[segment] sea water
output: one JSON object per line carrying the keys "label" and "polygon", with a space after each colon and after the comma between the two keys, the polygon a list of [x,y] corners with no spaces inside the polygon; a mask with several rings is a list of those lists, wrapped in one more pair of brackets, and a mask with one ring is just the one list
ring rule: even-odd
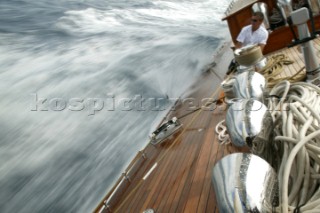
{"label": "sea water", "polygon": [[0,212],[91,212],[101,200],[137,152],[147,145],[148,136],[163,118],[175,99],[183,96],[195,79],[201,75],[204,67],[212,61],[212,56],[220,44],[229,38],[226,23],[220,20],[230,0],[89,0],[85,1],[67,0],[50,1],[46,0],[31,1],[23,0],[0,0]]}

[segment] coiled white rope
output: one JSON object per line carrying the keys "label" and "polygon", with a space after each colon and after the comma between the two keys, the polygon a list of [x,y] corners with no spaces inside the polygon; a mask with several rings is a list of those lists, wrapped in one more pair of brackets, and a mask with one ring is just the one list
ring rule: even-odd
{"label": "coiled white rope", "polygon": [[220,144],[229,144],[231,141],[228,133],[227,130],[225,123],[225,120],[221,120],[216,126],[215,130],[218,135],[218,139]]}
{"label": "coiled white rope", "polygon": [[[282,160],[279,166],[278,176],[279,180],[281,209],[276,211],[285,213],[294,211],[298,205],[300,212],[320,212],[320,194],[319,181],[320,175],[319,171],[320,165],[320,98],[320,88],[311,84],[303,82],[290,83],[287,81],[283,81],[275,86],[270,93],[271,97],[268,102],[268,106],[274,120],[276,137],[275,140],[278,144],[283,146]],[[281,97],[280,99],[273,97]]]}

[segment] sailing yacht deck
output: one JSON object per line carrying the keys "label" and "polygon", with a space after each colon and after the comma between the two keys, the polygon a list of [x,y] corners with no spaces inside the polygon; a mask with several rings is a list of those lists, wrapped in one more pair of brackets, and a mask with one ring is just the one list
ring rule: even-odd
{"label": "sailing yacht deck", "polygon": [[[229,153],[238,152],[246,152],[245,148],[240,149],[235,147],[231,144],[219,144],[215,130],[216,124],[225,118],[226,105],[216,106],[214,111],[206,110],[198,110],[191,114],[180,119],[183,125],[183,129],[177,133],[170,139],[160,145],[155,146],[150,144],[146,147],[144,151],[139,153],[136,157],[137,162],[130,165],[130,171],[128,171],[118,180],[118,187],[114,188],[114,193],[110,192],[96,210],[96,212],[142,212],[150,208],[155,212],[188,212],[192,213],[197,212],[218,212],[214,190],[211,181],[212,170],[216,162]],[[297,72],[304,66],[303,59],[303,55],[299,52],[297,47],[281,50],[273,54],[283,53],[295,63],[285,66],[285,70],[281,75],[282,77],[294,75]],[[219,91],[210,82],[216,80],[217,76],[207,72],[200,83],[204,86],[189,97],[199,97],[198,101],[205,97],[218,97]],[[184,104],[180,104],[168,117],[180,117],[190,112],[190,108]],[[320,54],[320,39],[315,39],[314,44],[318,58]]]}
{"label": "sailing yacht deck", "polygon": [[[284,66],[284,71],[286,71],[281,74],[281,77],[291,76],[295,74],[302,68],[306,65],[304,63],[303,54],[299,51],[300,47],[298,46],[297,46],[290,48],[286,48],[275,53],[272,53],[272,55],[275,54],[285,54],[290,60],[294,61],[294,63],[290,65],[286,66]],[[320,58],[320,39],[318,38],[313,40],[315,51],[318,58]]]}

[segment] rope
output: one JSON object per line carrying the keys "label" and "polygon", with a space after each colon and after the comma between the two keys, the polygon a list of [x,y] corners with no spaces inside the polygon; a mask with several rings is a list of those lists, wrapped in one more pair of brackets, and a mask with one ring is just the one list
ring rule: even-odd
{"label": "rope", "polygon": [[281,99],[277,98],[269,98],[268,107],[271,111],[275,126],[274,130],[276,134],[275,140],[278,146],[283,148],[282,160],[277,168],[279,168],[278,174],[280,193],[280,199],[281,207],[277,209],[277,212],[287,213],[288,212],[320,212],[320,190],[317,179],[311,179],[318,176],[320,167],[320,104],[320,88],[308,83],[302,82],[291,83],[288,81],[283,81],[275,86],[269,94],[273,97],[282,97]]}
{"label": "rope", "polygon": [[223,120],[219,122],[216,126],[215,130],[218,135],[218,139],[220,144],[229,144],[231,142],[230,137],[227,131],[227,128],[225,124],[225,120]]}
{"label": "rope", "polygon": [[288,59],[287,55],[281,54],[276,54],[278,55],[273,55],[267,58],[267,63],[265,67],[258,71],[260,73],[265,77],[268,82],[268,87],[270,88],[281,82],[286,80],[287,81],[292,82],[290,83],[301,81],[305,79],[306,75],[303,71],[306,67],[302,67],[297,73],[292,76],[286,77],[281,77],[280,75],[284,70],[284,65],[289,65],[293,63],[293,61]]}
{"label": "rope", "polygon": [[[222,103],[225,97],[220,97],[220,98],[213,100],[215,101],[210,102],[208,101],[205,105],[204,107],[207,107],[213,104],[218,102]],[[203,108],[201,107],[200,107],[196,109],[191,111],[191,112],[185,114],[180,116],[180,117],[177,118],[180,119],[181,119],[189,115],[190,115],[199,110]],[[209,69],[211,73],[212,74],[216,76],[222,81],[221,77],[211,68]]]}
{"label": "rope", "polygon": [[256,63],[263,57],[262,52],[260,46],[256,45],[251,45],[253,46],[248,46],[238,49],[237,48],[234,52],[235,59],[238,63],[239,64],[245,66],[249,66]]}

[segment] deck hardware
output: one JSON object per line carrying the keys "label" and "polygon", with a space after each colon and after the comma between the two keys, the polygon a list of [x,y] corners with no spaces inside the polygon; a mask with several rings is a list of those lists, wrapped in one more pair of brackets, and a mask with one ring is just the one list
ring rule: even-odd
{"label": "deck hardware", "polygon": [[144,213],[152,213],[156,212],[152,209],[146,209],[146,210],[142,212]]}
{"label": "deck hardware", "polygon": [[104,210],[106,206],[104,205],[103,205],[98,212],[98,213],[102,213]]}
{"label": "deck hardware", "polygon": [[[288,18],[290,24],[290,28],[293,25],[297,26],[299,38],[298,40],[293,30],[293,34],[295,39],[292,44],[289,45],[290,48],[296,45],[300,45],[303,53],[306,70],[307,76],[307,82],[315,83],[311,81],[313,81],[320,78],[320,67],[318,61],[312,41],[316,36],[320,32],[316,32],[314,28],[314,22],[311,9],[304,7],[291,12]],[[307,23],[310,19],[311,24],[312,32],[310,33]]]}
{"label": "deck hardware", "polygon": [[267,84],[267,82],[264,76],[258,73],[251,70],[249,70],[227,79],[221,83],[223,91],[224,91],[225,95],[225,100],[229,105],[233,103],[233,99],[248,99],[252,98],[258,100],[263,103]]}
{"label": "deck hardware", "polygon": [[105,204],[103,205],[102,206],[98,212],[99,213],[101,213],[105,211],[105,210],[109,210],[107,211],[112,212],[110,206],[107,201],[106,199],[103,203]]}
{"label": "deck hardware", "polygon": [[226,123],[227,129],[230,135],[231,142],[236,146],[241,147],[246,146],[250,148],[253,153],[264,159],[268,162],[272,164],[274,157],[269,153],[273,153],[274,145],[273,141],[274,139],[273,132],[273,128],[274,124],[270,113],[267,107],[262,103],[256,100],[252,99],[240,99],[232,104],[227,111],[226,119]]}
{"label": "deck hardware", "polygon": [[273,168],[264,160],[256,155],[245,153],[234,153],[224,157],[214,166],[212,174],[212,182],[214,186],[215,193],[221,196],[217,196],[217,202],[220,212],[271,212],[272,204],[279,203],[279,191],[277,174]]}
{"label": "deck hardware", "polygon": [[[308,41],[301,44],[305,62],[306,66],[307,76],[307,80],[311,81],[312,79],[320,77],[319,72],[320,70],[319,65],[315,52],[314,47],[311,40]],[[316,35],[312,34],[310,37],[310,33],[307,25],[307,21],[310,19],[309,14],[309,12],[307,8],[301,8],[291,13],[292,22],[296,25],[298,29],[299,39],[301,40],[305,39],[309,37],[313,38]],[[316,73],[318,74],[313,74]]]}
{"label": "deck hardware", "polygon": [[146,174],[143,178],[143,180],[146,180],[148,177],[157,166],[158,164],[159,163],[155,163],[152,167]]}
{"label": "deck hardware", "polygon": [[140,150],[142,151],[138,151],[140,152],[142,157],[145,159],[147,159],[147,155],[145,151],[146,150]]}
{"label": "deck hardware", "polygon": [[109,204],[107,204],[106,208],[109,212],[113,212],[112,211]]}
{"label": "deck hardware", "polygon": [[260,47],[257,45],[247,45],[247,46],[237,49],[234,52],[235,59],[238,63],[240,65],[246,67],[252,66],[253,65],[260,61],[263,57],[262,51]]}
{"label": "deck hardware", "polygon": [[156,130],[150,135],[150,140],[151,144],[156,145],[164,141],[170,136],[179,130],[182,126],[182,125],[179,120],[175,117],[172,118],[172,119],[165,122]]}
{"label": "deck hardware", "polygon": [[126,173],[123,173],[124,178],[129,182],[131,182],[130,176]]}

